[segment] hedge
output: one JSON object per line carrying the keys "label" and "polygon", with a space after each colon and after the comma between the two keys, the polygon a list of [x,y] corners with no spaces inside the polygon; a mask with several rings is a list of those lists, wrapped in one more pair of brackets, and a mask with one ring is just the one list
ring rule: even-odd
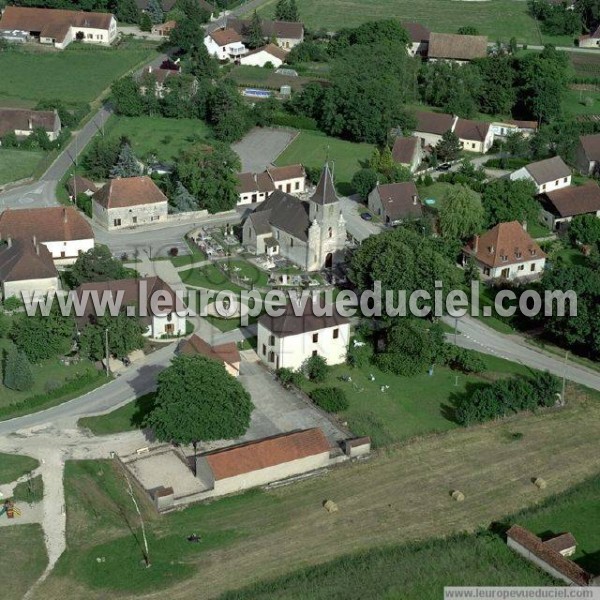
{"label": "hedge", "polygon": [[315,119],[301,115],[294,115],[287,113],[278,113],[274,115],[273,122],[274,125],[314,131],[318,130],[318,125]]}
{"label": "hedge", "polygon": [[309,395],[315,404],[327,412],[332,413],[342,412],[349,408],[349,402],[343,389],[336,387],[321,387],[313,390]]}

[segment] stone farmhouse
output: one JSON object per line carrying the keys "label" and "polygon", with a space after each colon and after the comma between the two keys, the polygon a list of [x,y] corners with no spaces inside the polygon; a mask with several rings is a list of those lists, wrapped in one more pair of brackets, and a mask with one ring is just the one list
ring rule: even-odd
{"label": "stone farmhouse", "polygon": [[413,173],[418,169],[423,157],[423,150],[418,138],[412,136],[408,137],[396,137],[392,150],[392,155],[394,162],[409,169]]}
{"label": "stone farmhouse", "polygon": [[370,211],[381,218],[388,225],[395,225],[407,220],[421,218],[423,211],[417,189],[413,182],[404,182],[391,184],[377,185],[368,196],[368,206]]}
{"label": "stone farmhouse", "polygon": [[[295,46],[304,40],[304,27],[302,23],[270,20],[261,19],[262,32],[265,39],[270,40],[274,40],[277,45],[286,50],[290,50]],[[251,24],[251,20],[245,20],[229,17],[226,21],[226,27],[235,30],[242,38],[246,37],[249,28]]]}
{"label": "stone farmhouse", "polygon": [[109,230],[128,228],[164,222],[167,220],[168,206],[167,198],[148,175],[135,177],[112,179],[92,196],[93,220]]}
{"label": "stone farmhouse", "polygon": [[288,52],[282,48],[270,42],[269,44],[251,51],[240,58],[240,64],[244,65],[264,67],[270,63],[275,68],[279,68],[284,62],[287,56]]}
{"label": "stone farmhouse", "polygon": [[0,282],[3,300],[10,297],[21,297],[22,293],[34,295],[44,295],[58,290],[60,286],[58,273],[51,254],[47,248],[41,243],[34,244],[31,239],[19,239],[13,240],[10,236],[4,245],[0,245]]}
{"label": "stone farmhouse", "polygon": [[257,352],[260,358],[270,369],[284,368],[299,369],[307,359],[315,355],[323,356],[329,365],[341,364],[345,360],[350,338],[350,321],[337,312],[335,305],[330,306],[331,315],[316,316],[315,312],[321,312],[313,308],[312,298],[308,298],[303,310],[297,305],[289,303],[281,316],[262,315],[259,319],[257,330]]}
{"label": "stone farmhouse", "polygon": [[443,33],[430,33],[427,55],[428,61],[447,61],[462,64],[466,63],[478,58],[482,58],[487,56],[487,50],[488,38],[484,36],[463,35]]}
{"label": "stone farmhouse", "polygon": [[331,464],[331,455],[335,452],[320,428],[313,428],[285,433],[271,437],[232,446],[200,455],[196,460],[196,474],[203,484],[204,489],[210,492],[210,496],[220,496],[263,485],[319,469]]}
{"label": "stone farmhouse", "polygon": [[[84,307],[83,314],[77,317],[78,326],[82,329],[86,324],[100,316],[92,299],[92,293],[100,296],[105,293],[110,295],[115,303],[119,303],[122,309],[134,307],[134,313],[147,328],[144,335],[154,338],[160,338],[166,336],[185,336],[186,328],[185,307],[170,286],[157,276],[137,279],[126,279],[113,281],[86,283],[81,285],[76,289],[75,293]],[[131,316],[128,311],[126,315]]]}
{"label": "stone farmhouse", "polygon": [[26,109],[4,108],[0,108],[0,138],[9,134],[14,134],[19,138],[24,138],[29,136],[38,128],[42,129],[47,135],[50,141],[56,140],[61,132],[61,122],[57,111],[39,111]]}
{"label": "stone farmhouse", "polygon": [[216,361],[222,363],[229,374],[235,377],[239,377],[241,358],[236,343],[232,342],[215,345],[211,345],[201,338],[196,333],[189,338],[181,343],[178,350],[180,354],[187,355],[201,355]]}
{"label": "stone farmhouse", "polygon": [[204,43],[210,55],[221,61],[237,61],[249,51],[242,41],[242,35],[233,29],[226,27],[222,27],[209,32],[204,39]]}
{"label": "stone farmhouse", "polygon": [[79,255],[93,248],[95,243],[94,234],[91,226],[81,213],[72,207],[59,207],[27,209],[6,209],[0,216],[0,238],[6,240],[10,237],[14,240],[19,239],[31,241],[35,247],[39,243],[43,244],[49,251],[56,265],[68,265],[74,263]]}
{"label": "stone farmhouse", "polygon": [[562,231],[566,229],[573,217],[587,214],[600,217],[600,188],[596,182],[592,181],[580,186],[571,186],[542,194],[539,198],[542,207],[541,214],[541,220],[552,230]]}
{"label": "stone farmhouse", "polygon": [[342,215],[340,201],[335,190],[332,173],[326,164],[314,193],[309,200],[303,200],[279,189],[275,190],[244,222],[242,240],[245,247],[256,255],[281,255],[307,271],[316,271],[325,268],[331,268],[342,261],[346,238],[346,225]]}
{"label": "stone farmhouse", "polygon": [[79,41],[92,44],[109,45],[117,38],[117,21],[113,14],[54,9],[8,6],[4,11],[0,20],[0,31],[22,32],[44,44],[52,45],[58,49],[63,49],[74,41]]}
{"label": "stone farmhouse", "polygon": [[525,528],[515,524],[507,531],[507,546],[528,560],[547,573],[570,586],[586,587],[592,585],[598,585],[600,581],[569,558],[576,551],[576,541],[571,533],[563,533],[543,541],[543,540]]}
{"label": "stone farmhouse", "polygon": [[600,134],[593,134],[589,135],[583,135],[579,137],[578,144],[576,149],[575,164],[581,174],[587,176],[592,176],[598,173],[600,161]]}
{"label": "stone farmhouse", "polygon": [[98,189],[94,183],[88,179],[79,175],[75,175],[68,180],[66,185],[71,201],[74,201],[79,194],[84,194],[91,197]]}
{"label": "stone farmhouse", "polygon": [[587,34],[581,35],[578,39],[578,43],[579,47],[584,48],[596,48],[600,47],[600,26],[593,31]]}
{"label": "stone farmhouse", "polygon": [[463,248],[463,265],[471,258],[485,278],[493,279],[498,278],[510,280],[538,277],[545,267],[546,255],[518,221],[497,224],[494,228],[480,235],[475,236],[470,244]]}
{"label": "stone farmhouse", "polygon": [[447,131],[453,131],[458,137],[462,147],[466,151],[481,153],[487,153],[493,144],[494,134],[490,124],[482,121],[463,119],[450,114],[425,111],[416,111],[417,125],[413,135],[421,139],[422,147],[435,147]]}
{"label": "stone farmhouse", "polygon": [[402,26],[407,32],[410,40],[410,44],[408,48],[408,52],[410,56],[415,56],[426,57],[428,50],[431,31],[419,23],[413,22],[403,22]]}
{"label": "stone farmhouse", "polygon": [[513,172],[509,176],[511,180],[528,179],[535,183],[538,194],[550,192],[567,187],[571,184],[571,170],[564,162],[561,157],[557,156],[552,158],[531,163]]}

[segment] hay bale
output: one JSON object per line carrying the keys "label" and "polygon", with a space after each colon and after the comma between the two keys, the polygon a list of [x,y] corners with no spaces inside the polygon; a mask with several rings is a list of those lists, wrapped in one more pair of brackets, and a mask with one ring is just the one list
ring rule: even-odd
{"label": "hay bale", "polygon": [[323,506],[327,511],[329,513],[337,512],[338,511],[338,507],[336,503],[331,500],[326,500],[323,504]]}
{"label": "hay bale", "polygon": [[451,495],[451,496],[455,501],[460,502],[461,502],[465,500],[465,496],[462,492],[458,490],[454,490]]}
{"label": "hay bale", "polygon": [[544,489],[547,487],[547,483],[544,479],[540,478],[535,478],[533,482],[535,486],[539,489]]}

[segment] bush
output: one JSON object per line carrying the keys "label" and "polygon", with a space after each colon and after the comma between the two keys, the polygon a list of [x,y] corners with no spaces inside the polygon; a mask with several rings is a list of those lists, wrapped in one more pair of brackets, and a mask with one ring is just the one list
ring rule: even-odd
{"label": "bush", "polygon": [[283,367],[276,370],[276,375],[282,386],[287,389],[291,387],[300,387],[300,384],[303,377],[301,373],[292,369]]}
{"label": "bush", "polygon": [[423,179],[423,183],[425,187],[429,187],[429,186],[433,185],[434,181],[430,174],[428,172]]}
{"label": "bush", "polygon": [[179,250],[177,247],[173,247],[169,249],[169,256],[174,258],[178,256]]}
{"label": "bush", "polygon": [[298,129],[311,130],[315,131],[318,130],[318,125],[315,119],[301,115],[294,115],[287,113],[276,113],[273,118],[273,124],[284,127],[290,127]]}
{"label": "bush", "polygon": [[315,404],[327,412],[334,413],[343,412],[349,408],[349,402],[343,389],[336,387],[324,387],[315,389],[309,394]]}
{"label": "bush", "polygon": [[326,359],[316,354],[306,360],[304,366],[304,371],[307,377],[312,381],[319,383],[324,381],[327,377],[328,369]]}
{"label": "bush", "polygon": [[484,371],[486,366],[484,361],[475,351],[448,345],[447,352],[445,359],[446,364],[452,369],[461,371],[464,373],[479,373]]}

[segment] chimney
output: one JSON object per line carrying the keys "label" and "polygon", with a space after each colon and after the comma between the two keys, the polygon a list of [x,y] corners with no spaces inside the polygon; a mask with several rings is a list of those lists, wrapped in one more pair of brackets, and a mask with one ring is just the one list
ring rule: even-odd
{"label": "chimney", "polygon": [[527,223],[528,222],[524,221],[522,223],[523,230],[526,231],[527,231]]}
{"label": "chimney", "polygon": [[417,195],[413,195],[412,197],[413,203],[413,205],[417,205],[418,200],[418,196]]}
{"label": "chimney", "polygon": [[68,214],[66,210],[66,208],[64,208],[63,211],[63,222],[66,224],[68,221]]}
{"label": "chimney", "polygon": [[39,256],[40,253],[40,249],[39,244],[35,244],[35,250],[37,255]]}
{"label": "chimney", "polygon": [[153,66],[151,65],[149,65],[148,69],[148,73],[152,73],[153,71]]}
{"label": "chimney", "polygon": [[12,246],[12,237],[9,233],[7,240],[8,248],[11,248]]}
{"label": "chimney", "polygon": [[28,126],[29,130],[32,130],[33,128],[33,121],[31,117],[29,117],[28,120]]}
{"label": "chimney", "polygon": [[34,246],[38,245],[37,244],[37,239],[35,233],[32,237],[32,241]]}
{"label": "chimney", "polygon": [[475,235],[473,239],[473,250],[476,254],[478,252],[479,242],[479,235]]}

